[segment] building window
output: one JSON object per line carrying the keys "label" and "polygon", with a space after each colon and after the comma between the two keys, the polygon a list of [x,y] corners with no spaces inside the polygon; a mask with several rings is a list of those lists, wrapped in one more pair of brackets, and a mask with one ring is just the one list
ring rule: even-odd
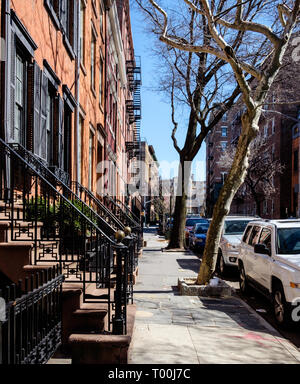
{"label": "building window", "polygon": [[225,181],[228,174],[227,172],[221,172],[221,179],[223,185]]}
{"label": "building window", "polygon": [[84,65],[85,61],[85,9],[86,9],[84,0],[81,0],[80,9],[80,59],[82,64]]}
{"label": "building window", "polygon": [[273,116],[272,121],[272,134],[275,134],[275,119]]}
{"label": "building window", "polygon": [[104,66],[102,57],[100,57],[100,65],[99,82],[99,101],[102,106],[103,102],[103,90],[104,92],[103,82],[104,72],[103,74],[104,68]]}
{"label": "building window", "polygon": [[264,137],[267,138],[268,136],[268,127],[266,124],[264,127]]}
{"label": "building window", "polygon": [[25,106],[26,102],[25,97],[25,90],[26,84],[25,86],[26,72],[26,61],[21,55],[17,54],[16,56],[15,79],[15,85],[16,89],[15,98],[15,109],[14,132],[14,141],[23,145],[25,144],[25,126],[26,122],[25,115]]}
{"label": "building window", "polygon": [[299,167],[298,168],[299,160],[299,153],[298,149],[296,150],[295,150],[293,154],[293,158],[294,172],[297,172]]}
{"label": "building window", "polygon": [[82,181],[81,172],[82,174],[82,138],[84,127],[84,121],[82,117],[80,116],[79,120],[79,124],[78,141],[78,182],[81,183]]}
{"label": "building window", "polygon": [[221,136],[223,137],[227,137],[227,127],[226,126],[222,126],[221,129]]}
{"label": "building window", "polygon": [[53,143],[54,121],[54,94],[49,85],[48,90],[47,88],[48,94],[46,100],[46,135],[47,139],[46,150],[47,151],[46,158],[48,164],[53,164]]}
{"label": "building window", "polygon": [[227,113],[224,113],[223,117],[222,115],[222,121],[225,122],[227,121]]}
{"label": "building window", "polygon": [[64,115],[64,162],[63,167],[64,171],[68,174],[70,174],[71,170],[71,140],[72,120],[72,112],[66,103],[65,102]]}
{"label": "building window", "polygon": [[95,64],[96,58],[96,38],[94,33],[92,29],[91,51],[91,66],[90,70],[91,80],[91,87],[95,92],[95,72],[96,62]]}
{"label": "building window", "polygon": [[223,141],[224,142],[220,142],[222,152],[223,151],[225,151],[227,147],[227,142]]}
{"label": "building window", "polygon": [[89,139],[89,155],[88,174],[88,187],[90,191],[92,190],[93,180],[93,164],[94,140],[94,134],[92,130],[90,128]]}

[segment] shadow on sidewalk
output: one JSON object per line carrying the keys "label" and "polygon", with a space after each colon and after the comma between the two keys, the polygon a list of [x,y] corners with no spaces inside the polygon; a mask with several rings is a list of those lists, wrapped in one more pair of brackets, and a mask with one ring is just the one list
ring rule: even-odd
{"label": "shadow on sidewalk", "polygon": [[189,259],[176,259],[177,262],[182,269],[190,270],[197,273],[199,272],[200,265],[201,263],[199,259],[191,258],[187,258]]}

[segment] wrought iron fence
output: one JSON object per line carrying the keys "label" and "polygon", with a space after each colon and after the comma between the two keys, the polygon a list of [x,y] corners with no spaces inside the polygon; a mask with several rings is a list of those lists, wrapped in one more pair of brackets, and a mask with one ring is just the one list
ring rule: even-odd
{"label": "wrought iron fence", "polygon": [[18,285],[12,284],[6,287],[0,294],[4,299],[6,304],[6,320],[0,323],[0,364],[44,364],[50,359],[61,343],[61,308],[62,284],[64,277],[58,266],[37,273],[28,278],[23,281],[20,279]]}
{"label": "wrought iron fence", "polygon": [[[65,281],[80,284],[83,289],[83,300],[107,304],[109,323],[109,331],[112,323],[112,310],[117,304],[111,299],[112,293],[112,274],[116,269],[116,256],[122,247],[113,240],[115,229],[82,200],[40,161],[30,152],[18,144],[9,145],[0,138],[0,199],[2,203],[0,207],[2,220],[9,221],[10,225],[10,240],[17,241],[30,241],[33,245],[32,264],[55,263],[59,264],[65,277]],[[115,278],[117,283],[121,276],[117,274]],[[127,300],[121,304],[126,307]],[[128,289],[123,284],[122,290]]]}

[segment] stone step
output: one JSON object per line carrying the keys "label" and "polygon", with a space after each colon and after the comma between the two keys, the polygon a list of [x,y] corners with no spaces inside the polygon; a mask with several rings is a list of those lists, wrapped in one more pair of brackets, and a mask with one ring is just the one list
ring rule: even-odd
{"label": "stone step", "polygon": [[23,268],[24,274],[24,278],[29,277],[37,272],[45,271],[44,272],[46,277],[46,272],[47,270],[49,274],[49,272],[53,267],[54,266],[58,265],[54,263],[52,264],[34,265],[25,265]]}
{"label": "stone step", "polygon": [[81,334],[75,333],[71,334],[68,340],[72,359],[72,364],[128,364],[128,349],[130,345],[132,337],[136,310],[136,305],[127,305],[127,335],[99,334]]}
{"label": "stone step", "polygon": [[18,280],[24,278],[24,266],[30,264],[31,253],[32,249],[32,243],[19,241],[18,242],[0,243],[0,271],[2,272],[14,282],[18,284]]}
{"label": "stone step", "polygon": [[35,238],[40,239],[41,235],[41,228],[44,224],[40,222],[37,222],[37,230],[35,235],[35,223],[17,220],[13,224],[13,230],[11,230],[11,221],[0,221],[0,242],[18,241],[20,240],[29,241]]}
{"label": "stone step", "polygon": [[0,200],[0,220],[10,220],[12,217],[12,211],[13,213],[13,218],[22,220],[23,218],[23,204],[19,203],[15,203],[12,210],[10,204],[6,203],[2,200]]}

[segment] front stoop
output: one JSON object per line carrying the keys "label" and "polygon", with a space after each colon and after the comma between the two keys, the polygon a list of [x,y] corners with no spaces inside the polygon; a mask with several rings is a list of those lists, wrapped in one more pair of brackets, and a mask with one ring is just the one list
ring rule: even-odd
{"label": "front stoop", "polygon": [[127,335],[97,334],[72,334],[69,338],[69,343],[71,351],[72,360],[72,364],[128,364],[128,351],[131,341],[133,332],[136,310],[136,304],[127,305]]}
{"label": "front stoop", "polygon": [[19,242],[0,243],[0,271],[3,273],[15,283],[18,283],[18,280],[24,278],[24,266],[30,264],[30,260],[32,248],[32,244],[28,242],[23,242],[21,241]]}

